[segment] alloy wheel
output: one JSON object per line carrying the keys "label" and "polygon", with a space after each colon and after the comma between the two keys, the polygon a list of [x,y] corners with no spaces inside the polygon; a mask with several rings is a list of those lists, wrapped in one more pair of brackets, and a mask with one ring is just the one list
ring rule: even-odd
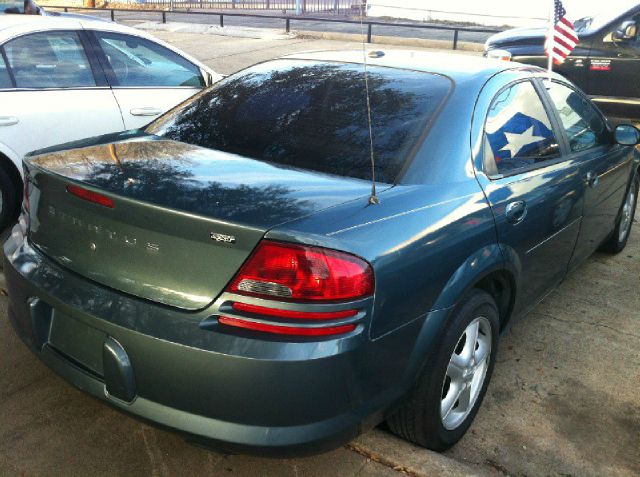
{"label": "alloy wheel", "polygon": [[484,317],[478,317],[467,326],[460,337],[450,359],[445,376],[442,389],[441,407],[440,411],[443,426],[448,430],[453,430],[463,423],[472,410],[483,386],[489,365],[492,347],[492,335],[490,322]]}
{"label": "alloy wheel", "polygon": [[626,238],[630,231],[636,199],[635,194],[635,189],[632,185],[628,194],[622,209],[621,219],[619,231],[619,242],[623,242]]}

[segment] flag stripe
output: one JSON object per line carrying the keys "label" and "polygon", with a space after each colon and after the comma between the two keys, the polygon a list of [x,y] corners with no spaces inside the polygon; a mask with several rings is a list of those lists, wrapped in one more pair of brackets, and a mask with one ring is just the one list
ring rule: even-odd
{"label": "flag stripe", "polygon": [[567,54],[571,52],[574,48],[576,45],[575,43],[573,44],[567,42],[562,38],[556,35],[555,40],[557,45],[561,46],[565,49],[567,50]]}
{"label": "flag stripe", "polygon": [[571,53],[571,49],[569,49],[565,47],[561,44],[557,42],[556,43],[554,46],[554,51],[557,51],[566,56],[567,56]]}
{"label": "flag stripe", "polygon": [[576,37],[575,32],[572,26],[570,27],[562,23],[558,23],[555,27],[556,31],[560,32],[564,35],[570,38],[577,43],[578,42],[578,38]]}
{"label": "flag stripe", "polygon": [[565,39],[568,43],[573,43],[577,45],[578,41],[575,37],[575,36],[567,34],[566,32],[556,27],[554,30],[554,34],[555,36],[559,36]]}

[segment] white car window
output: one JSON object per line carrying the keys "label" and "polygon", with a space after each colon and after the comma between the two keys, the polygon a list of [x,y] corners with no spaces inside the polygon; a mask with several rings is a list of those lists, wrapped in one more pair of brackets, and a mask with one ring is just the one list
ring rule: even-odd
{"label": "white car window", "polygon": [[45,32],[26,35],[10,41],[4,47],[7,58],[16,83],[16,88],[67,88],[90,87],[96,85],[90,65],[78,36],[76,32],[66,31],[59,32]]}
{"label": "white car window", "polygon": [[174,52],[155,43],[142,38],[126,35],[101,32],[95,32],[101,46],[113,71],[117,84],[113,86],[130,87],[173,87],[177,86],[198,87],[204,87],[204,82],[199,68]]}
{"label": "white car window", "polygon": [[0,89],[5,89],[12,88],[12,82],[5,63],[1,55],[0,58]]}

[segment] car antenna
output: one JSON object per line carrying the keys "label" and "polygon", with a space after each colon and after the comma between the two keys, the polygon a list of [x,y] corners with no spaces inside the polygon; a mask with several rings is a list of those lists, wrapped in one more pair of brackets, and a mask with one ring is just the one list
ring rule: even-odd
{"label": "car antenna", "polygon": [[[364,16],[366,0],[361,0],[360,7],[360,22],[362,45],[363,61],[367,111],[367,116],[369,135],[369,143],[372,179],[372,185],[371,194],[368,201],[372,206],[380,203],[379,199],[376,193],[375,161],[375,157],[373,140],[372,121],[368,73],[367,53],[366,52],[364,26]],[[375,57],[383,56],[380,52],[376,52]]]}

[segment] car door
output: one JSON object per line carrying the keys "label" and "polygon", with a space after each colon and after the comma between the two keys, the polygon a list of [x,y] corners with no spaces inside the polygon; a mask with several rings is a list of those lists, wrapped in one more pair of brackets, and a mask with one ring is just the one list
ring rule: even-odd
{"label": "car door", "polygon": [[6,69],[4,87],[0,92],[0,141],[16,152],[19,157],[32,150],[110,132],[120,131],[124,126],[117,103],[97,64],[91,63],[86,53],[81,36],[78,31],[48,31],[29,34],[12,39],[1,46],[0,50]]}
{"label": "car door", "polygon": [[586,186],[582,221],[579,237],[571,263],[572,268],[591,255],[613,230],[624,198],[633,164],[626,148],[617,144],[602,115],[582,93],[565,83],[555,81],[547,89],[551,101],[558,113],[559,121],[568,142],[570,158],[579,166],[579,175]]}
{"label": "car door", "polygon": [[127,129],[139,128],[147,124],[158,116],[201,90],[205,86],[205,81],[198,66],[165,47],[147,39],[127,34],[98,31],[93,31],[95,39],[102,53],[101,57],[107,76],[119,105]]}
{"label": "car door", "polygon": [[635,13],[620,21],[615,24],[613,30],[626,21],[636,22],[636,36],[628,40],[614,40],[612,31],[606,31],[594,41],[589,63],[588,76],[588,85],[586,89],[596,102],[601,105],[607,114],[617,118],[630,118],[640,121],[640,37],[637,33],[640,29],[640,13]]}
{"label": "car door", "polygon": [[550,289],[562,280],[566,273],[579,231],[584,185],[579,175],[579,167],[575,162],[563,156],[566,146],[558,134],[558,125],[554,115],[549,114],[549,105],[543,101],[539,85],[528,79],[510,84],[498,92],[491,101],[485,121],[482,152],[486,179],[480,181],[494,214],[500,244],[507,261],[514,264],[519,274],[519,289],[516,305],[516,313],[533,305]]}

